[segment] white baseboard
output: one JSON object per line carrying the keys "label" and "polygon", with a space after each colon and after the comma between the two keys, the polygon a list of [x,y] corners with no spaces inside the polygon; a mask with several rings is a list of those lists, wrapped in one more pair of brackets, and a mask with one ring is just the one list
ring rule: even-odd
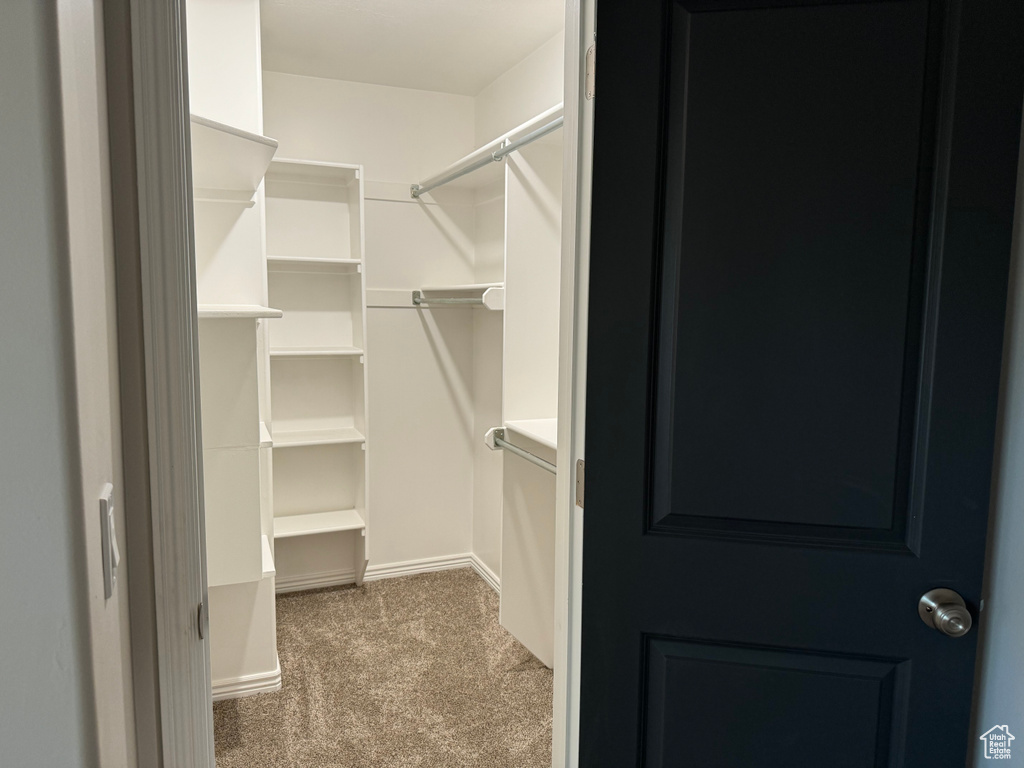
{"label": "white baseboard", "polygon": [[[471,568],[495,590],[500,592],[500,582],[496,575],[472,553],[421,559],[386,564],[368,566],[364,581],[372,581],[430,572],[461,568]],[[349,584],[355,583],[355,571],[349,570],[328,571],[288,576],[277,575],[275,587],[278,594]]]}
{"label": "white baseboard", "polygon": [[365,581],[372,581],[416,574],[454,569],[472,567],[472,555],[468,553],[455,555],[421,559],[369,566],[365,575]]}
{"label": "white baseboard", "polygon": [[496,592],[500,595],[500,579],[490,568],[486,566],[480,558],[475,553],[471,555],[471,566],[476,573]]}
{"label": "white baseboard", "polygon": [[212,690],[213,701],[250,696],[261,693],[280,690],[282,683],[281,667],[279,660],[274,670],[267,673],[261,673],[234,678],[213,681]]}

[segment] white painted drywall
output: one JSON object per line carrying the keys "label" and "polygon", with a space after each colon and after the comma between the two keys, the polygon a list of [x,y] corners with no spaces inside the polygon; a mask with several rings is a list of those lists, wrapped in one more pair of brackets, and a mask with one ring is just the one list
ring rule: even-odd
{"label": "white painted drywall", "polygon": [[127,557],[122,467],[113,238],[101,4],[96,0],[58,0],[58,10],[71,290],[74,334],[75,388],[78,422],[81,499],[78,508],[85,534],[86,578],[98,745],[101,765],[113,768],[136,765],[128,593],[127,562],[122,560],[114,593],[108,601],[104,594],[99,497],[106,483],[113,484],[116,533],[120,551]]}
{"label": "white painted drywall", "polygon": [[5,271],[0,286],[0,424],[5,440],[0,463],[0,486],[4,494],[4,534],[0,539],[0,556],[4,587],[0,592],[0,713],[0,738],[4,764],[33,767],[96,765],[98,758],[90,651],[89,594],[77,436],[71,302],[65,207],[57,4],[15,0],[0,6],[0,96],[4,117],[0,143],[0,243]]}
{"label": "white painted drywall", "polygon": [[189,55],[189,89],[190,109],[191,113],[255,133],[262,133],[261,94],[260,17],[258,0],[186,0],[187,40]]}
{"label": "white painted drywall", "polygon": [[410,184],[439,170],[472,150],[474,138],[474,100],[466,96],[286,74],[266,70],[263,77],[265,133],[280,141],[278,157],[284,157],[364,164],[368,181]]}
{"label": "white painted drywall", "polygon": [[480,91],[476,97],[476,145],[483,145],[563,101],[564,83],[563,32],[559,32],[525,58]]}
{"label": "white painted drywall", "polygon": [[1021,553],[1024,549],[1024,166],[1023,162],[1019,167],[1010,288],[1004,349],[1003,385],[992,516],[990,524],[984,610],[981,615],[978,684],[975,694],[975,726],[971,735],[972,746],[969,753],[976,764],[982,764],[979,736],[994,725],[1006,725],[1020,739],[1024,738],[1024,562]]}
{"label": "white painted drywall", "polygon": [[472,95],[551,36],[562,26],[563,0],[375,0],[371,3],[362,0],[263,0],[264,58],[268,69],[302,75]]}

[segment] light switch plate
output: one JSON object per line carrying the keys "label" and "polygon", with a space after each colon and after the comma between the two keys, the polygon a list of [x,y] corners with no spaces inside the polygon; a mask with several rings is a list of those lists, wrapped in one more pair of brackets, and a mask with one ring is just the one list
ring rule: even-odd
{"label": "light switch plate", "polygon": [[114,515],[113,486],[109,483],[105,485],[99,501],[102,563],[104,583],[104,594],[106,599],[112,597],[116,584],[117,572],[120,558],[118,549],[114,524]]}

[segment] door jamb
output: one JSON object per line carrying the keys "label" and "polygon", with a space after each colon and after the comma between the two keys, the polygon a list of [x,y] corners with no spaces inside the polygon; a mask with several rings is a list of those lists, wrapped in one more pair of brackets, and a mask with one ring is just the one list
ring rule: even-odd
{"label": "door jamb", "polygon": [[[140,473],[126,473],[126,502],[137,501],[128,522],[130,603],[133,616],[133,678],[139,719],[139,763],[214,768],[209,641],[198,638],[195,609],[208,601],[203,529],[201,436],[199,422],[197,313],[194,296],[195,258],[192,242],[191,172],[184,0],[152,4],[143,0],[107,0],[104,27],[121,65],[130,65],[130,83],[109,82],[115,219],[121,222],[117,251],[119,344],[125,448],[138,450]],[[584,456],[587,298],[593,122],[593,102],[583,98],[583,56],[595,37],[595,0],[567,0],[561,297],[560,324],[574,330],[560,337],[559,374],[558,497],[556,525],[555,663],[552,767],[573,768],[578,765],[580,620],[582,589],[582,509],[575,504],[575,463]],[[108,49],[108,76],[116,69]],[[109,33],[124,32],[120,41]],[[130,140],[114,146],[117,137]]]}
{"label": "door jamb", "polygon": [[558,435],[555,549],[554,690],[552,768],[574,768],[578,765],[582,579],[583,510],[576,502],[576,464],[585,456],[586,369],[590,223],[594,101],[585,97],[585,56],[596,39],[596,0],[567,0],[565,23],[565,80],[563,137],[562,252],[560,328],[572,328],[572,333],[559,333],[559,359]]}
{"label": "door jamb", "polygon": [[133,678],[139,765],[214,767],[211,678],[208,641],[198,637],[197,610],[207,599],[199,396],[191,176],[184,1],[108,0],[103,4],[116,267],[122,427],[125,458],[125,494]]}

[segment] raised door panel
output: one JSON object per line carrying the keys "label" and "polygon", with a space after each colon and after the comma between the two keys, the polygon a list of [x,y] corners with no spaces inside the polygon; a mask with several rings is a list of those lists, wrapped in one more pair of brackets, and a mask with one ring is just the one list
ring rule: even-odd
{"label": "raised door panel", "polygon": [[664,99],[665,136],[664,211],[657,293],[659,337],[654,427],[658,456],[652,477],[651,529],[662,532],[705,530],[902,544],[905,537],[919,387],[939,61],[941,31],[925,0],[904,2],[689,11],[700,3],[673,3],[667,48],[672,65]]}

